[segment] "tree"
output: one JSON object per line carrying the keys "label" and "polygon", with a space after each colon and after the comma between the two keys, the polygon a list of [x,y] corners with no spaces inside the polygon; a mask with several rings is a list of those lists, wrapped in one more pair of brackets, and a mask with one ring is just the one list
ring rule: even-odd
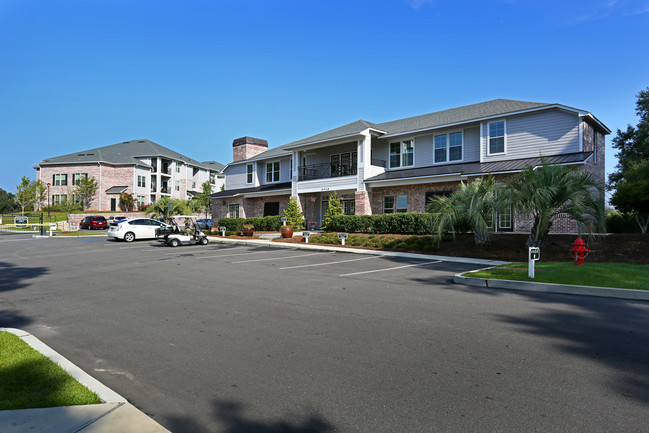
{"label": "tree", "polygon": [[533,219],[533,223],[527,243],[528,247],[543,247],[555,218],[562,213],[568,214],[571,218],[593,230],[593,223],[601,228],[604,222],[604,204],[602,186],[591,173],[577,171],[573,166],[551,165],[543,163],[541,167],[536,168],[528,166],[511,182],[507,201],[522,215],[530,215]]}
{"label": "tree", "polygon": [[637,94],[636,109],[636,113],[640,119],[636,127],[628,125],[626,131],[617,130],[617,136],[612,140],[613,148],[620,151],[615,155],[618,159],[615,172],[610,174],[608,188],[614,190],[618,183],[623,180],[625,172],[635,163],[649,159],[649,86],[645,90],[641,91]]}
{"label": "tree", "polygon": [[8,192],[0,188],[0,214],[5,213],[9,213],[14,212],[17,208],[14,194]]}
{"label": "tree", "polygon": [[61,202],[57,206],[57,208],[66,213],[68,221],[69,223],[69,216],[74,212],[76,212],[82,209],[82,207],[79,202],[79,200],[75,200],[75,188],[70,185],[67,189],[67,194],[63,197]]}
{"label": "tree", "polygon": [[[174,199],[170,199],[167,197],[163,197],[158,201],[154,203],[148,208],[151,217],[160,216],[185,215],[192,212],[187,202],[183,200]],[[169,203],[171,203],[171,211],[169,214]]]}
{"label": "tree", "polygon": [[212,185],[209,180],[202,183],[202,193],[198,195],[197,200],[199,204],[199,208],[204,211],[206,218],[207,218],[211,208],[211,197],[208,196],[212,193]]}
{"label": "tree", "polygon": [[76,181],[76,186],[74,190],[74,195],[78,197],[81,204],[83,211],[89,206],[99,187],[98,183],[94,177],[83,177]]}
{"label": "tree", "polygon": [[466,222],[473,230],[475,244],[479,246],[490,244],[490,232],[494,213],[500,208],[500,199],[504,185],[495,181],[490,174],[486,179],[480,177],[469,183],[460,182],[460,190],[455,191],[449,196],[438,196],[431,199],[427,206],[427,211],[433,214],[433,231],[437,233],[436,242],[440,242],[443,234],[450,232],[455,236],[455,230],[459,224]]}
{"label": "tree", "polygon": [[16,187],[17,191],[15,195],[15,199],[17,204],[21,207],[21,213],[24,214],[25,208],[32,204],[34,204],[36,199],[35,192],[35,187],[36,183],[25,176],[23,176],[20,184]]}
{"label": "tree", "polygon": [[284,217],[287,219],[286,223],[288,227],[292,227],[294,230],[303,230],[304,217],[300,211],[297,201],[293,198],[291,198],[284,213]]}
{"label": "tree", "polygon": [[323,230],[327,230],[332,221],[336,216],[343,215],[343,211],[342,206],[336,192],[330,195],[329,200],[328,208],[323,217],[321,226]]}
{"label": "tree", "polygon": [[634,163],[624,171],[622,179],[617,183],[616,190],[611,199],[611,204],[621,211],[632,213],[643,234],[647,234],[647,229],[649,225],[649,159]]}
{"label": "tree", "polygon": [[45,198],[47,187],[41,180],[36,180],[34,184],[35,202],[38,206],[39,211],[41,209],[41,205]]}
{"label": "tree", "polygon": [[131,212],[133,209],[135,205],[135,199],[132,194],[126,192],[122,192],[124,193],[121,193],[119,199],[120,203],[120,207],[123,211],[127,212]]}

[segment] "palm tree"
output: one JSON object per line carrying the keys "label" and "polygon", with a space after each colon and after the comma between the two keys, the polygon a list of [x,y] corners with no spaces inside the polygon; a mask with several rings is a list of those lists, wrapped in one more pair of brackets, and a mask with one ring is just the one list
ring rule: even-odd
{"label": "palm tree", "polygon": [[443,234],[449,232],[455,234],[455,229],[461,224],[465,222],[470,225],[473,231],[475,244],[481,246],[489,244],[490,240],[490,231],[494,213],[500,208],[499,202],[504,184],[495,181],[490,174],[486,179],[480,177],[469,183],[460,182],[460,189],[455,191],[449,196],[439,196],[432,198],[427,206],[427,211],[433,214],[433,231],[437,233],[436,242],[440,242]]}
{"label": "palm tree", "polygon": [[[186,201],[174,199],[170,199],[167,197],[163,197],[156,202],[148,209],[150,216],[161,216],[184,215],[192,213]],[[171,203],[171,210],[169,213],[169,203]]]}
{"label": "palm tree", "polygon": [[558,214],[565,213],[578,222],[586,225],[589,229],[593,230],[593,222],[600,227],[604,223],[603,187],[591,173],[578,171],[572,166],[551,165],[544,163],[539,167],[528,166],[511,182],[507,201],[522,215],[530,215],[533,219],[533,223],[527,243],[528,247],[543,247],[554,220]]}

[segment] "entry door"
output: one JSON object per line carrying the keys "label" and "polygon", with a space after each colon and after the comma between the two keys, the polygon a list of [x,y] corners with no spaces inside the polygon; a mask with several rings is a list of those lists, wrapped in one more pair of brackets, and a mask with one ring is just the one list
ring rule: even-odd
{"label": "entry door", "polygon": [[117,209],[117,199],[115,198],[111,198],[111,211],[116,211]]}

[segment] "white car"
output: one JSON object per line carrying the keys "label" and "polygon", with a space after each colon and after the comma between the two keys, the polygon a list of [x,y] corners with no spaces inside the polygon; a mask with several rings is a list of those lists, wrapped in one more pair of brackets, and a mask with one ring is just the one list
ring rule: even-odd
{"label": "white car", "polygon": [[167,224],[153,219],[142,218],[124,220],[110,224],[107,234],[109,238],[120,239],[127,242],[131,242],[136,239],[156,239],[156,229],[169,227]]}

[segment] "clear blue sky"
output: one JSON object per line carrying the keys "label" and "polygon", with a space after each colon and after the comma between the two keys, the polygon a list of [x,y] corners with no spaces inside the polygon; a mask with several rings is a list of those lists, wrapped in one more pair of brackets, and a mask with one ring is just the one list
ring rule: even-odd
{"label": "clear blue sky", "polygon": [[638,123],[634,112],[636,94],[649,85],[649,0],[478,0],[309,1],[255,0],[202,1],[182,0],[0,0],[0,187],[12,193],[23,175],[35,177],[33,165],[41,159],[133,139],[147,138],[196,159],[230,162],[232,139],[247,135],[267,139],[273,147],[360,119],[382,122],[498,98],[560,103],[590,111],[614,131],[607,139],[607,174],[616,164],[610,143],[616,129]]}

